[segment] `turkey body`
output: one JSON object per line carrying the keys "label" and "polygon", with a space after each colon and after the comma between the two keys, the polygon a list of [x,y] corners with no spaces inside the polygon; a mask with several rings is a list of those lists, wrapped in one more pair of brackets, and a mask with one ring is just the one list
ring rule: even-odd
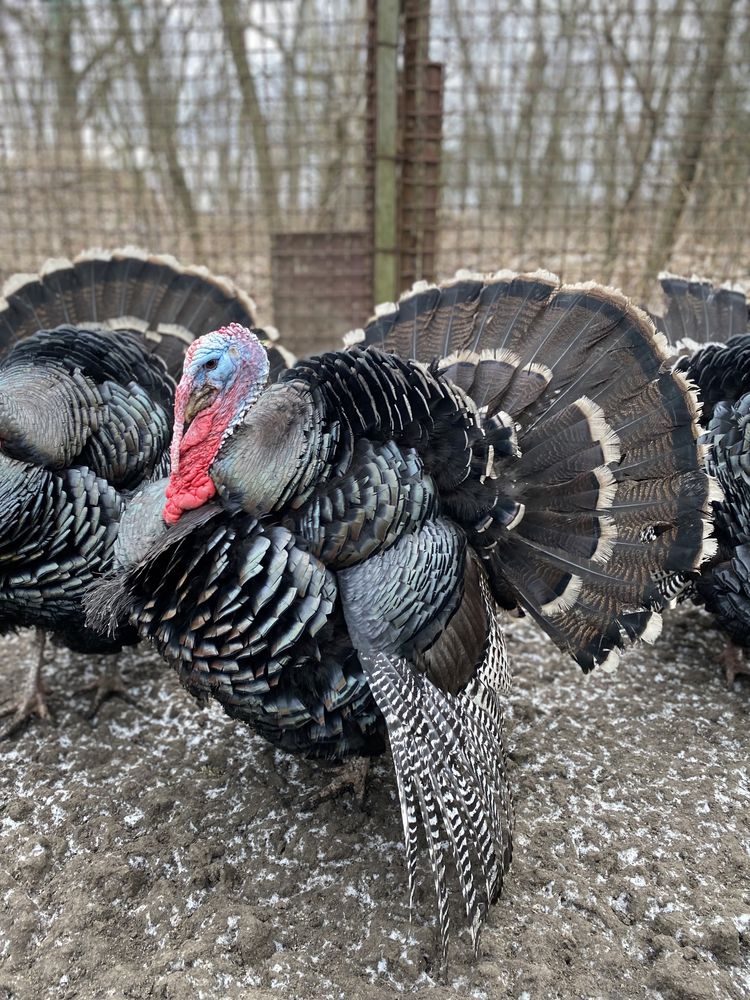
{"label": "turkey body", "polygon": [[[111,566],[111,553],[126,495],[144,481],[167,470],[174,390],[174,384],[162,361],[144,350],[133,333],[66,326],[38,333],[18,343],[0,369],[0,418],[2,441],[0,492],[2,535],[0,542],[0,629],[32,625],[56,632],[72,649],[103,652],[119,648],[119,640],[107,642],[85,628],[82,599],[91,582]],[[135,641],[133,630],[126,630],[121,639]]]}
{"label": "turkey body", "polygon": [[[723,496],[715,502],[715,533],[718,546],[714,557],[704,564],[689,593],[710,612],[735,646],[750,648],[750,336],[748,332],[748,305],[743,293],[736,289],[714,287],[709,281],[690,280],[669,275],[661,278],[668,308],[660,323],[672,342],[683,350],[677,366],[698,387],[707,467],[718,483]],[[748,672],[730,648],[727,652],[729,680],[738,672]]]}
{"label": "turkey body", "polygon": [[[253,408],[253,422],[243,427],[242,486],[235,482],[235,456],[219,457],[212,468],[220,499],[185,514],[147,555],[148,581],[136,573],[131,583],[150,595],[130,613],[178,666],[183,683],[198,698],[216,697],[231,716],[250,723],[270,740],[287,749],[325,758],[383,751],[384,726],[358,655],[378,651],[410,658],[427,677],[453,692],[462,689],[485,657],[494,608],[482,562],[468,540],[482,538],[476,525],[496,503],[495,485],[463,492],[466,465],[488,460],[476,406],[440,375],[371,350],[332,355],[302,363],[267,390]],[[347,383],[320,383],[339,369],[368,387],[362,395],[338,398],[335,418],[325,389],[340,390]],[[511,430],[500,422],[492,435],[498,453],[513,448]],[[367,435],[350,429],[368,405]],[[385,395],[391,380],[401,392]],[[444,448],[450,447],[452,463],[445,463]]]}
{"label": "turkey body", "polygon": [[[683,376],[670,370],[665,351],[647,318],[617,293],[595,286],[563,286],[547,273],[519,276],[503,272],[487,278],[465,275],[441,287],[421,287],[349,338],[349,349],[300,362],[266,387],[267,361],[253,333],[234,324],[201,337],[188,351],[176,399],[171,473],[140,512],[137,525],[167,524],[158,539],[134,526],[119,570],[87,598],[90,623],[102,630],[130,624],[156,645],[198,699],[216,698],[228,713],[286,749],[329,758],[380,752],[388,735],[398,785],[411,890],[416,869],[418,818],[422,819],[437,897],[443,959],[449,934],[446,869],[455,869],[474,945],[510,861],[513,807],[503,748],[503,709],[510,678],[497,608],[527,612],[585,670],[613,666],[626,645],[658,635],[664,583],[677,574],[694,574],[707,552],[711,487],[697,442],[696,401]],[[122,536],[134,510],[123,517]]]}
{"label": "turkey body", "polygon": [[[0,631],[31,626],[52,634],[57,642],[81,652],[110,653],[139,640],[136,630],[126,625],[113,636],[100,636],[86,627],[82,598],[95,580],[110,569],[121,516],[127,501],[144,483],[168,473],[175,383],[186,347],[206,322],[237,319],[251,322],[251,302],[228,283],[199,269],[183,269],[175,260],[134,251],[87,253],[73,261],[50,261],[40,276],[19,276],[6,284],[0,316],[0,345],[5,352],[0,365]],[[22,698],[7,733],[26,720],[27,709],[41,698],[37,669],[28,699]]]}

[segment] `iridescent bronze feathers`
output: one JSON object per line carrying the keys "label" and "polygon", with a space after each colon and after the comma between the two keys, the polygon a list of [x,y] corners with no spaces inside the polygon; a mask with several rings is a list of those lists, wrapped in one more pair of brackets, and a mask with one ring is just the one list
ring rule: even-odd
{"label": "iridescent bronze feathers", "polygon": [[[137,640],[137,632],[126,626],[116,636],[102,637],[84,627],[83,593],[111,566],[123,507],[133,490],[168,471],[175,382],[187,346],[207,323],[230,319],[253,322],[253,302],[230,283],[199,268],[184,268],[173,259],[128,249],[113,252],[88,251],[72,261],[50,260],[39,275],[19,275],[6,282],[0,306],[0,597],[0,631],[28,624],[54,632],[59,640],[75,649],[110,652]],[[32,679],[32,701],[23,698],[6,734],[26,721],[29,705],[40,704],[38,669]],[[279,351],[269,348],[278,366],[284,363]]]}
{"label": "iridescent bronze feathers", "polygon": [[[703,467],[695,395],[683,375],[671,371],[664,343],[647,317],[616,292],[593,285],[564,286],[547,274],[462,276],[440,287],[420,286],[347,339],[348,349],[298,363],[261,394],[235,367],[237,330],[222,348],[221,330],[211,334],[211,368],[225,373],[215,387],[219,414],[223,385],[242,408],[201,474],[210,475],[218,496],[212,506],[186,514],[90,600],[91,619],[100,629],[127,621],[153,640],[197,697],[216,697],[227,711],[282,746],[320,757],[378,753],[388,732],[399,789],[410,883],[415,876],[420,815],[437,896],[443,961],[448,943],[448,870],[455,869],[473,943],[510,862],[513,812],[503,749],[502,720],[509,675],[497,606],[528,612],[585,670],[614,664],[623,649],[636,640],[652,641],[659,632],[664,580],[695,572],[707,553],[712,484]],[[194,366],[185,376],[185,392],[208,377]],[[211,407],[201,412],[210,437]]]}
{"label": "iridescent bronze feathers", "polygon": [[[750,341],[747,300],[738,288],[715,287],[706,280],[663,275],[661,281],[667,307],[664,316],[655,319],[668,334],[678,357],[677,368],[697,386],[701,405],[701,419],[706,432],[702,438],[707,468],[716,479],[723,495],[715,501],[715,533],[719,550],[703,565],[699,576],[682,589],[681,597],[689,596],[706,606],[732,642],[743,647],[750,646],[750,438]],[[730,681],[737,672],[749,672],[741,657],[729,647],[725,655],[728,665],[727,677]]]}

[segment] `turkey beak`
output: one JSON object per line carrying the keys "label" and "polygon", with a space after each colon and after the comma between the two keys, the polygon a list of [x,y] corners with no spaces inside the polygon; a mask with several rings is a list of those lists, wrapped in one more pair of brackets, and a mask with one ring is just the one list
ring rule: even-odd
{"label": "turkey beak", "polygon": [[205,384],[190,395],[184,413],[184,427],[189,426],[198,414],[212,405],[217,396],[219,391],[217,387],[209,384]]}

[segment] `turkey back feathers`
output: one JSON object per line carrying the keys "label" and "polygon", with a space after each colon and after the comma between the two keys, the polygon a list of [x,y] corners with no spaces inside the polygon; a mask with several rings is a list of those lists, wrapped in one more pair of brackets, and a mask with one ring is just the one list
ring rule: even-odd
{"label": "turkey back feathers", "polygon": [[218,504],[209,504],[186,513],[150,545],[147,555],[124,572],[104,578],[86,597],[88,624],[103,634],[117,635],[129,617],[136,622],[141,637],[151,639],[166,658],[177,666],[182,684],[202,703],[216,697],[230,717],[249,723],[268,740],[288,750],[319,757],[337,757],[352,753],[377,753],[383,750],[383,725],[354,652],[346,642],[334,575],[282,525],[263,526],[255,517],[233,515]]}
{"label": "turkey back feathers", "polygon": [[750,335],[748,331],[748,306],[744,294],[737,288],[715,287],[708,281],[666,275],[660,279],[667,303],[665,316],[656,318],[681,354],[676,367],[687,375],[697,386],[702,406],[703,441],[707,450],[707,469],[717,478],[724,500],[715,508],[715,533],[719,549],[713,559],[703,567],[699,578],[690,592],[693,599],[703,604],[735,643],[746,646],[750,643],[750,515],[747,499],[748,459],[750,452]]}
{"label": "turkey back feathers", "polygon": [[469,395],[494,433],[514,422],[520,457],[507,448],[486,447],[486,477],[496,481],[498,506],[472,536],[472,543],[482,556],[498,603],[523,607],[587,672],[599,663],[613,668],[623,647],[637,639],[652,641],[660,633],[663,580],[696,570],[711,549],[709,511],[715,488],[704,470],[695,394],[682,374],[670,371],[666,343],[646,316],[617,291],[592,284],[566,286],[547,272],[519,275],[501,272],[488,277],[463,273],[442,286],[419,285],[396,305],[381,307],[365,329],[347,337],[349,346],[370,347],[437,366],[442,374]]}

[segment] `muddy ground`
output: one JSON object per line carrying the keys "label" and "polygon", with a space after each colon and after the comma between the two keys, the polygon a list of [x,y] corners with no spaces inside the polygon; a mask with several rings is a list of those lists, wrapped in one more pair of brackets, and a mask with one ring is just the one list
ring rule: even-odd
{"label": "muddy ground", "polygon": [[[699,612],[687,608],[672,615],[658,644],[627,657],[616,675],[584,678],[525,622],[508,623],[515,674],[509,737],[517,805],[516,856],[503,896],[493,910],[475,962],[465,939],[454,940],[448,978],[437,980],[432,900],[427,880],[410,924],[398,807],[390,761],[382,758],[372,771],[363,810],[349,797],[307,810],[304,799],[330,779],[320,767],[278,753],[216,710],[200,712],[157,658],[144,648],[127,653],[121,666],[138,707],[116,700],[105,705],[94,725],[85,717],[90,696],[75,692],[101,665],[61,651],[47,673],[56,727],[37,725],[0,748],[0,998],[207,998],[385,998],[401,992],[434,998],[638,997],[693,1000],[750,997],[750,783],[748,775],[750,680],[743,678],[728,692],[715,660],[722,641]],[[0,640],[0,695],[7,695],[34,652],[28,634]]]}

